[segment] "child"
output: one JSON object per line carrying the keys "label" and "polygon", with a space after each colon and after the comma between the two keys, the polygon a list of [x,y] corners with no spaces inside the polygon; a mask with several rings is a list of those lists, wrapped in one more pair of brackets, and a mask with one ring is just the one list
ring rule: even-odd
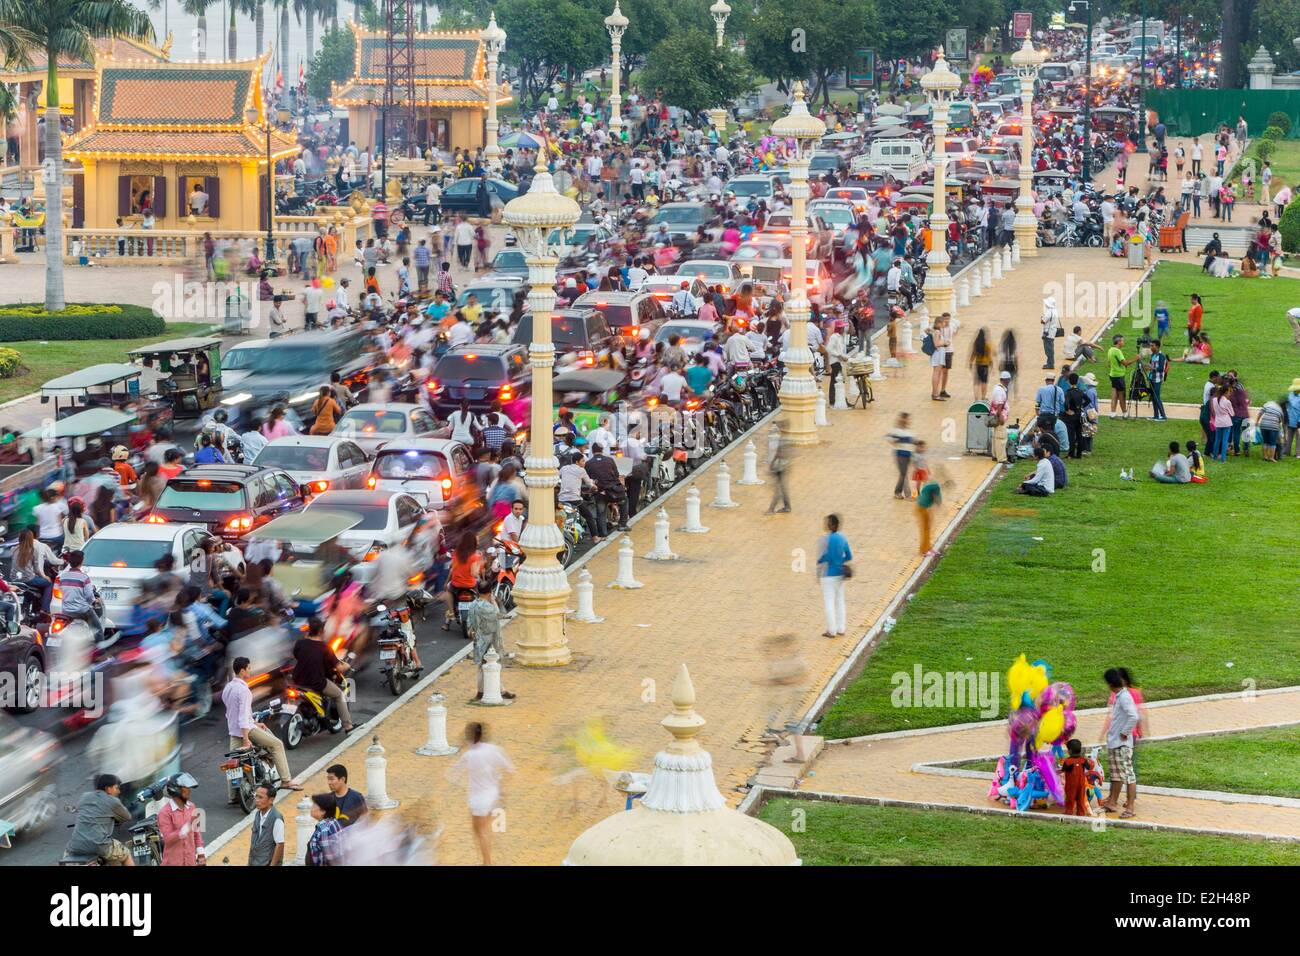
{"label": "child", "polygon": [[1089,775],[1096,775],[1096,766],[1090,758],[1083,755],[1081,741],[1077,738],[1071,738],[1067,743],[1068,756],[1063,761],[1060,768],[1064,779],[1065,811],[1069,815],[1090,816],[1088,801]]}

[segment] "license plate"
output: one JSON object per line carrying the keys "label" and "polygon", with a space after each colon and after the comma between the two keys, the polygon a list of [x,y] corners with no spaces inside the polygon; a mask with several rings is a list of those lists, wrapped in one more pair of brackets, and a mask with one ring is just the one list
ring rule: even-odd
{"label": "license plate", "polygon": [[242,768],[233,768],[226,771],[227,779],[233,782],[241,781],[243,774]]}
{"label": "license plate", "polygon": [[379,658],[381,661],[394,659],[397,655],[396,649],[380,649]]}
{"label": "license plate", "polygon": [[466,613],[470,608],[472,602],[458,602],[457,605],[458,612],[462,613]]}
{"label": "license plate", "polygon": [[296,714],[298,707],[297,703],[291,703],[282,705],[282,713],[290,715]]}

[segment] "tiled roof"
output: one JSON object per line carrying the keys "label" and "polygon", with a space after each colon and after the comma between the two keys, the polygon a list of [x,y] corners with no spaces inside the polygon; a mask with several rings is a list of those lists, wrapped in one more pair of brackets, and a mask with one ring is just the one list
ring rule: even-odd
{"label": "tiled roof", "polygon": [[[218,157],[251,159],[264,157],[266,149],[265,138],[254,131],[141,130],[98,130],[91,128],[73,136],[64,147],[64,154],[72,158],[89,157],[107,154],[149,156],[163,155],[202,158]],[[272,139],[272,151],[277,156],[296,151],[296,142],[276,132]]]}
{"label": "tiled roof", "polygon": [[193,125],[242,125],[259,64],[235,64],[199,67],[192,64],[170,64],[153,67],[105,66],[101,71],[98,92],[97,122],[101,124],[150,126]]}
{"label": "tiled roof", "polygon": [[[482,85],[476,84],[455,85],[423,83],[416,87],[417,105],[449,104],[486,107],[488,101]],[[379,104],[383,101],[384,87],[383,83],[352,82],[336,89],[330,100],[336,105],[359,105],[367,103]],[[395,91],[395,102],[405,102],[404,91]],[[498,103],[509,102],[508,98],[498,97]]]}
{"label": "tiled roof", "polygon": [[[476,32],[436,34],[417,34],[414,39],[415,81],[420,84],[444,80],[470,80],[482,78],[483,72],[482,41]],[[381,34],[358,31],[358,43],[354,74],[360,82],[374,81],[383,82],[386,77],[386,37]]]}

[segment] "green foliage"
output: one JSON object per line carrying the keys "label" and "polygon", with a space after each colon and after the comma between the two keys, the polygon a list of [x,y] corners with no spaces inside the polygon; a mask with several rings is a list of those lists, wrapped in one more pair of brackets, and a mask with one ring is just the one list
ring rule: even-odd
{"label": "green foliage", "polygon": [[1293,201],[1286,208],[1281,218],[1279,225],[1284,251],[1290,253],[1300,253],[1300,201]]}
{"label": "green foliage", "polygon": [[73,305],[63,312],[49,313],[37,304],[0,305],[0,341],[122,339],[159,335],[167,329],[164,320],[148,308],[134,305]]}
{"label": "green foliage", "polygon": [[16,349],[0,347],[0,378],[9,378],[14,376],[21,367],[21,353]]}
{"label": "green foliage", "polygon": [[346,26],[332,26],[322,35],[320,47],[312,60],[307,73],[307,85],[309,94],[320,99],[326,99],[331,95],[333,83],[343,83],[352,76],[356,49],[356,40],[353,31]]}
{"label": "green foliage", "polygon": [[1268,125],[1261,135],[1263,139],[1278,140],[1284,138],[1286,132],[1281,128],[1274,125]]}
{"label": "green foliage", "polygon": [[[1291,119],[1287,113],[1283,111],[1275,111],[1269,115],[1266,126],[1270,129],[1276,128],[1280,130],[1283,138],[1290,134],[1292,127]],[[1268,135],[1267,128],[1264,135]]]}
{"label": "green foliage", "polygon": [[716,49],[714,34],[688,29],[663,40],[650,52],[642,77],[642,87],[663,95],[667,101],[693,113],[724,105],[753,88],[755,84],[746,59],[729,48]]}

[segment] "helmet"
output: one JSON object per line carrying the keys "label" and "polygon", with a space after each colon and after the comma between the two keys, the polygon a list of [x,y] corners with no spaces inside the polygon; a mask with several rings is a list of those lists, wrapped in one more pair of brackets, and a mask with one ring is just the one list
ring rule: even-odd
{"label": "helmet", "polygon": [[123,445],[116,445],[111,450],[111,458],[113,462],[127,461],[129,457],[129,451],[127,447]]}
{"label": "helmet", "polygon": [[213,415],[213,419],[218,423],[223,424],[227,422],[228,418],[228,412],[224,409],[217,409]]}
{"label": "helmet", "polygon": [[166,779],[165,786],[165,791],[166,795],[174,797],[179,796],[181,788],[193,788],[198,786],[198,782],[192,775],[187,772],[181,772],[170,776]]}

